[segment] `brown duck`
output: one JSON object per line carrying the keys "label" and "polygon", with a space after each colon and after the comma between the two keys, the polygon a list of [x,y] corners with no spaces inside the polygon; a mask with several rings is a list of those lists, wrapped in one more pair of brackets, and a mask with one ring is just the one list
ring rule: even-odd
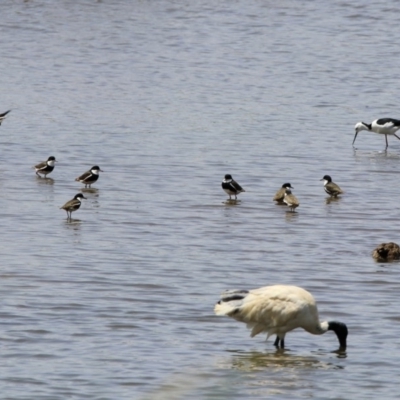
{"label": "brown duck", "polygon": [[383,262],[391,261],[400,259],[400,247],[396,243],[390,242],[388,243],[383,243],[376,247],[373,252],[372,255],[374,259],[378,261]]}

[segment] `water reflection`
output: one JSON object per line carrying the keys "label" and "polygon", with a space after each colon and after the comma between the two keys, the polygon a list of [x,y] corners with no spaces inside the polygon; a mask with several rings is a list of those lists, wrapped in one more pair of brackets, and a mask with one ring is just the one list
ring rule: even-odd
{"label": "water reflection", "polygon": [[237,199],[236,200],[234,199],[228,199],[224,202],[221,203],[228,206],[232,206],[239,205],[241,202],[241,200]]}
{"label": "water reflection", "polygon": [[337,354],[337,358],[347,358],[347,354],[346,350],[344,350],[340,348],[334,351],[331,352]]}
{"label": "water reflection", "polygon": [[295,211],[293,212],[289,210],[287,210],[285,214],[285,218],[286,222],[292,222],[296,221],[299,217],[299,213]]}
{"label": "water reflection", "polygon": [[89,194],[97,194],[96,198],[97,196],[98,198],[99,189],[95,188],[82,188],[81,191],[82,193]]}
{"label": "water reflection", "polygon": [[211,376],[204,376],[200,373],[186,369],[185,371],[181,371],[178,373],[169,375],[167,380],[154,390],[140,398],[140,400],[151,400],[180,399],[184,400],[193,397],[193,390],[200,386],[204,382],[210,380]]}
{"label": "water reflection", "polygon": [[333,369],[344,368],[331,363],[322,361],[316,357],[308,356],[299,356],[290,354],[289,350],[281,349],[277,349],[277,350],[265,353],[261,352],[248,352],[240,354],[234,354],[230,361],[231,367],[243,371],[258,371],[268,369],[281,369],[285,368],[306,369]]}
{"label": "water reflection", "polygon": [[64,222],[64,226],[69,229],[72,229],[78,231],[81,229],[82,222],[83,221],[79,219],[75,219],[71,218],[73,219],[65,219]]}
{"label": "water reflection", "polygon": [[339,202],[341,199],[341,197],[328,197],[325,199],[325,203],[327,204],[336,203],[334,202]]}
{"label": "water reflection", "polygon": [[394,153],[393,151],[389,150],[378,150],[374,151],[366,150],[359,150],[355,148],[353,150],[353,155],[355,156],[356,160],[361,160],[366,158],[375,159],[400,159],[400,154],[398,153]]}
{"label": "water reflection", "polygon": [[50,178],[44,178],[36,176],[36,182],[39,184],[53,185],[55,183],[54,179]]}

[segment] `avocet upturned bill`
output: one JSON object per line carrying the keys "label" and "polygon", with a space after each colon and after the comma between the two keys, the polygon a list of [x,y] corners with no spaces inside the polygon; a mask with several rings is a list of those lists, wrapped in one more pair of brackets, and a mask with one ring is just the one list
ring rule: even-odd
{"label": "avocet upturned bill", "polygon": [[400,137],[395,134],[396,131],[400,129],[400,120],[391,118],[383,118],[375,120],[370,124],[363,122],[358,122],[355,126],[355,134],[353,142],[353,146],[359,131],[365,130],[385,135],[386,143],[386,150],[388,147],[388,142],[387,135],[393,135],[400,140]]}

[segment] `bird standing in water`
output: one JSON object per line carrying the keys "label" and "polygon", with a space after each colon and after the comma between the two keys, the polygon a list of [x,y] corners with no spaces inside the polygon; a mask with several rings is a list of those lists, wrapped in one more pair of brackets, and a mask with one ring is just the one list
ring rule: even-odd
{"label": "bird standing in water", "polygon": [[337,197],[339,195],[344,193],[340,187],[335,183],[334,183],[329,175],[325,175],[321,180],[322,181],[323,179],[324,183],[324,189],[326,193],[333,197]]}
{"label": "bird standing in water", "polygon": [[360,131],[364,130],[374,132],[380,134],[384,134],[386,142],[386,150],[388,147],[388,142],[387,135],[392,135],[400,140],[400,137],[395,134],[396,131],[400,129],[400,120],[391,118],[382,118],[374,120],[370,125],[364,122],[358,122],[355,126],[355,134],[353,142],[353,147],[357,136]]}
{"label": "bird standing in water", "polygon": [[55,166],[55,162],[57,162],[57,161],[54,156],[50,156],[47,161],[44,161],[38,164],[33,167],[36,171],[36,175],[40,177],[42,177],[38,174],[43,174],[46,179],[47,175],[53,171]]}
{"label": "bird standing in water", "polygon": [[292,189],[294,189],[293,188],[290,183],[284,183],[281,188],[277,191],[273,199],[273,201],[275,201],[279,204],[284,204],[284,199],[285,193],[287,188]]}
{"label": "bird standing in water", "polygon": [[103,172],[98,165],[94,166],[88,171],[83,174],[74,180],[85,184],[85,188],[87,188],[87,186],[91,187],[91,184],[95,183],[98,180],[99,176],[99,172]]}
{"label": "bird standing in water", "polygon": [[286,188],[285,193],[284,199],[283,200],[287,205],[290,209],[290,211],[295,212],[295,207],[296,209],[299,205],[299,202],[297,198],[293,195],[290,189]]}
{"label": "bird standing in water", "polygon": [[299,327],[314,335],[321,335],[330,330],[335,332],[339,342],[340,350],[345,350],[347,346],[347,340],[348,330],[346,324],[335,321],[320,321],[317,306],[314,297],[307,291],[299,287],[286,285],[273,285],[251,290],[229,290],[221,293],[221,300],[216,303],[214,310],[216,315],[225,315],[238,321],[246,323],[248,328],[252,329],[251,338],[264,331],[267,335],[267,339],[272,335],[277,335],[274,346],[284,348],[285,334]]}
{"label": "bird standing in water", "polygon": [[72,216],[72,213],[80,208],[82,199],[86,199],[82,193],[78,193],[78,194],[74,196],[74,198],[65,203],[60,209],[62,209],[66,210],[67,214],[67,219],[71,221]]}
{"label": "bird standing in water", "polygon": [[222,181],[221,185],[224,191],[229,195],[229,199],[231,200],[231,196],[235,195],[235,200],[237,200],[237,195],[242,192],[246,191],[234,180],[230,174],[226,174],[223,181]]}

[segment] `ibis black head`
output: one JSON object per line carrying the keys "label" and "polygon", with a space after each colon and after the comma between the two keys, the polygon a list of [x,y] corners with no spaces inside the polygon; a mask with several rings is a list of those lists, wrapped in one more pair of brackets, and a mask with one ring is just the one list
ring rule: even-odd
{"label": "ibis black head", "polygon": [[347,346],[347,340],[348,330],[347,326],[343,323],[335,321],[330,321],[332,322],[328,322],[328,330],[330,330],[334,331],[337,336],[340,345],[340,349],[345,350]]}

